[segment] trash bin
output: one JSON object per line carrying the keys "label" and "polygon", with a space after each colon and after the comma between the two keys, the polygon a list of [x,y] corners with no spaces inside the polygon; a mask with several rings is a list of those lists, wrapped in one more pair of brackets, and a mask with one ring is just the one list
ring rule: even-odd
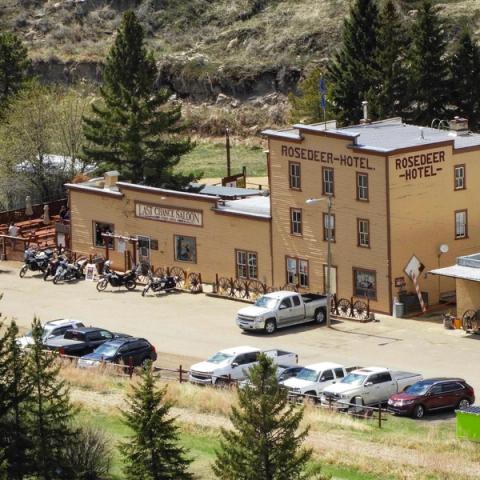
{"label": "trash bin", "polygon": [[456,433],[458,438],[466,439],[472,441],[480,442],[480,406],[471,406],[461,410],[456,410]]}
{"label": "trash bin", "polygon": [[402,318],[404,315],[404,304],[400,302],[394,302],[393,307],[393,316],[396,318]]}

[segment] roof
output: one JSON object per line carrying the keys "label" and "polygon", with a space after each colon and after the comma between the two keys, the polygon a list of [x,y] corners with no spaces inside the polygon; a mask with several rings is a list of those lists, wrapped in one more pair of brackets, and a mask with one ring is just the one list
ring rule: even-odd
{"label": "roof", "polygon": [[289,296],[294,295],[299,295],[295,292],[286,290],[279,290],[281,291],[276,291],[268,293],[264,296],[270,297],[268,298],[282,299]]}
{"label": "roof", "polygon": [[320,372],[326,369],[345,368],[341,365],[336,363],[328,362],[321,362],[316,364],[306,365],[304,368],[310,369],[315,371]]}
{"label": "roof", "polygon": [[217,196],[221,198],[225,198],[234,199],[242,197],[258,196],[264,194],[264,190],[244,188],[223,186],[217,185],[206,185],[195,183],[191,184],[191,186],[196,189],[197,193],[205,195]]}
{"label": "roof", "polygon": [[458,257],[455,265],[432,270],[429,272],[430,274],[462,279],[473,281],[480,281],[480,253],[463,256]]}
{"label": "roof", "polygon": [[424,379],[416,383],[423,383],[425,384],[451,381],[462,382],[466,381],[465,380],[459,377],[434,377],[430,378]]}
{"label": "roof", "polygon": [[262,131],[264,135],[300,141],[302,132],[321,132],[327,136],[340,136],[352,139],[352,146],[358,149],[372,150],[381,153],[390,153],[404,148],[417,147],[421,148],[430,145],[446,142],[452,143],[455,149],[475,147],[480,148],[480,135],[470,132],[463,134],[446,130],[419,126],[403,123],[402,118],[394,118],[371,123],[339,128],[327,123],[327,130],[324,123],[308,125],[294,125],[294,128],[280,131],[268,130]]}
{"label": "roof", "polygon": [[379,373],[387,371],[388,369],[384,367],[364,367],[366,368],[361,368],[354,371],[357,373],[364,373],[368,374],[373,373]]}
{"label": "roof", "polygon": [[77,323],[83,323],[79,320],[71,319],[56,319],[54,320],[53,320],[46,322],[44,326],[59,326],[71,324],[74,322]]}
{"label": "roof", "polygon": [[104,329],[96,327],[76,327],[71,329],[73,331],[84,333],[94,332],[104,330]]}
{"label": "roof", "polygon": [[266,196],[257,196],[259,195],[247,198],[235,200],[229,200],[222,203],[221,202],[217,204],[215,211],[232,213],[242,215],[247,215],[262,218],[270,219],[270,197]]}
{"label": "roof", "polygon": [[223,348],[220,352],[228,354],[235,355],[244,353],[255,352],[259,351],[259,349],[254,347],[246,346],[237,346],[239,347],[235,347],[224,349]]}

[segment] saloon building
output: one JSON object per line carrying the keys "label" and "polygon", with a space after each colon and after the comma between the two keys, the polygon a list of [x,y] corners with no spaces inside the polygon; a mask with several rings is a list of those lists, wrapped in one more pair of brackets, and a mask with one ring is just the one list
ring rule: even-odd
{"label": "saloon building", "polygon": [[[217,273],[221,276],[258,279],[277,288],[289,283],[305,290],[324,291],[327,268],[328,228],[330,224],[332,252],[331,289],[338,297],[369,298],[372,310],[391,313],[394,298],[399,298],[406,304],[418,302],[415,287],[424,292],[425,303],[436,304],[456,289],[453,278],[428,276],[426,271],[453,264],[456,257],[478,251],[480,243],[480,203],[476,199],[474,180],[480,176],[480,136],[469,132],[465,121],[458,119],[450,122],[450,130],[418,127],[393,119],[337,129],[335,122],[307,125],[294,125],[291,129],[263,131],[268,143],[267,155],[270,196],[255,195],[245,198],[227,199],[223,196],[187,193],[135,185],[120,181],[114,174],[82,184],[69,184],[72,228],[72,249],[78,252],[105,254],[104,233],[112,233],[110,253],[114,261],[122,262],[126,247],[121,237],[137,239],[138,255],[156,265],[176,265],[201,273],[204,281],[213,281]],[[332,197],[332,215],[329,224],[326,201],[314,206],[307,206],[306,199]],[[417,267],[415,277],[409,267],[413,260]]]}

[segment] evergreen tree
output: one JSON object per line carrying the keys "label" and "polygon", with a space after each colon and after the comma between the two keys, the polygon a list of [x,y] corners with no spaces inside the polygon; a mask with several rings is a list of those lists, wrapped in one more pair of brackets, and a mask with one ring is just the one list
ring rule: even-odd
{"label": "evergreen tree", "polygon": [[39,319],[35,318],[32,325],[33,344],[29,354],[27,374],[32,384],[32,393],[28,404],[29,412],[29,434],[32,444],[30,454],[33,466],[34,476],[42,480],[50,480],[66,478],[71,479],[73,474],[69,470],[69,466],[65,460],[65,452],[67,444],[72,440],[74,434],[71,423],[75,412],[70,402],[68,389],[64,381],[58,378],[59,366],[54,355],[44,351],[42,341],[42,327]]}
{"label": "evergreen tree", "polygon": [[221,448],[218,452],[213,468],[215,475],[221,480],[293,480],[313,478],[314,473],[307,471],[307,463],[311,458],[311,450],[300,447],[308,433],[308,429],[297,433],[303,416],[303,409],[289,404],[287,396],[287,390],[279,386],[276,374],[276,368],[268,357],[261,355],[258,364],[250,370],[248,375],[249,383],[243,388],[238,390],[239,407],[232,407],[230,418],[233,430],[222,430]]}
{"label": "evergreen tree", "polygon": [[104,72],[104,83],[101,89],[102,103],[92,105],[93,116],[84,119],[84,133],[89,145],[83,148],[85,159],[99,164],[102,169],[117,169],[124,179],[153,186],[172,187],[180,187],[186,185],[193,177],[173,173],[173,168],[179,161],[181,156],[191,150],[192,146],[190,140],[182,140],[178,136],[182,129],[181,121],[181,107],[168,104],[169,94],[166,89],[156,89],[157,68],[152,53],[147,51],[144,44],[144,32],[134,13],[128,10],[125,14],[114,43],[108,55]]}
{"label": "evergreen tree", "polygon": [[423,0],[413,27],[413,40],[412,44],[410,74],[411,79],[410,96],[414,103],[413,108],[412,120],[420,125],[430,125],[435,118],[443,118],[446,112],[446,107],[450,96],[449,87],[449,72],[446,54],[447,41],[442,21],[438,14],[438,9],[434,7],[431,0]]}
{"label": "evergreen tree", "polygon": [[406,32],[393,0],[387,0],[383,6],[380,16],[378,35],[378,47],[376,53],[377,77],[375,94],[369,98],[374,114],[381,119],[396,116],[402,116],[407,105],[408,79],[406,73],[406,61],[408,40]]}
{"label": "evergreen tree", "polygon": [[128,400],[129,410],[123,412],[125,424],[132,429],[133,434],[129,441],[123,444],[121,449],[125,459],[125,472],[127,480],[185,480],[194,478],[188,471],[190,461],[185,456],[185,450],[178,445],[178,429],[175,424],[175,419],[169,416],[171,404],[164,400],[166,389],[158,389],[155,385],[152,366],[149,362],[144,369],[138,386],[133,387],[133,391]]}
{"label": "evergreen tree", "polygon": [[331,85],[334,107],[340,120],[346,125],[358,122],[362,117],[362,107],[361,102],[367,99],[376,88],[377,78],[376,72],[377,68],[375,56],[376,55],[379,17],[378,9],[375,0],[354,0],[348,16],[344,21],[341,46],[335,54],[332,61],[328,67],[328,78]]}
{"label": "evergreen tree", "polygon": [[469,120],[469,124],[470,128],[474,129],[478,128],[480,117],[480,48],[474,42],[468,29],[465,29],[462,33],[452,58],[451,68],[452,86],[452,101],[456,108],[456,114],[465,117]]}
{"label": "evergreen tree", "polygon": [[0,33],[0,112],[7,106],[9,100],[23,85],[27,78],[30,64],[26,48],[18,37],[11,33]]}

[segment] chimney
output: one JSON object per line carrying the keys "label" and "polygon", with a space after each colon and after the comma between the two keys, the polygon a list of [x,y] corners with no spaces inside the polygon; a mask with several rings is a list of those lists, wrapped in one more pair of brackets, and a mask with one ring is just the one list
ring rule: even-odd
{"label": "chimney", "polygon": [[119,172],[117,171],[108,171],[110,172],[105,172],[104,177],[104,188],[107,189],[111,189],[111,188],[116,186],[117,180],[118,182]]}
{"label": "chimney", "polygon": [[449,131],[454,132],[458,135],[462,135],[468,134],[469,130],[468,123],[468,119],[459,117],[460,116],[455,116],[453,119],[448,122],[449,126]]}
{"label": "chimney", "polygon": [[363,115],[363,117],[360,121],[361,124],[367,124],[371,123],[371,121],[368,117],[368,101],[364,100],[363,102],[362,100]]}

